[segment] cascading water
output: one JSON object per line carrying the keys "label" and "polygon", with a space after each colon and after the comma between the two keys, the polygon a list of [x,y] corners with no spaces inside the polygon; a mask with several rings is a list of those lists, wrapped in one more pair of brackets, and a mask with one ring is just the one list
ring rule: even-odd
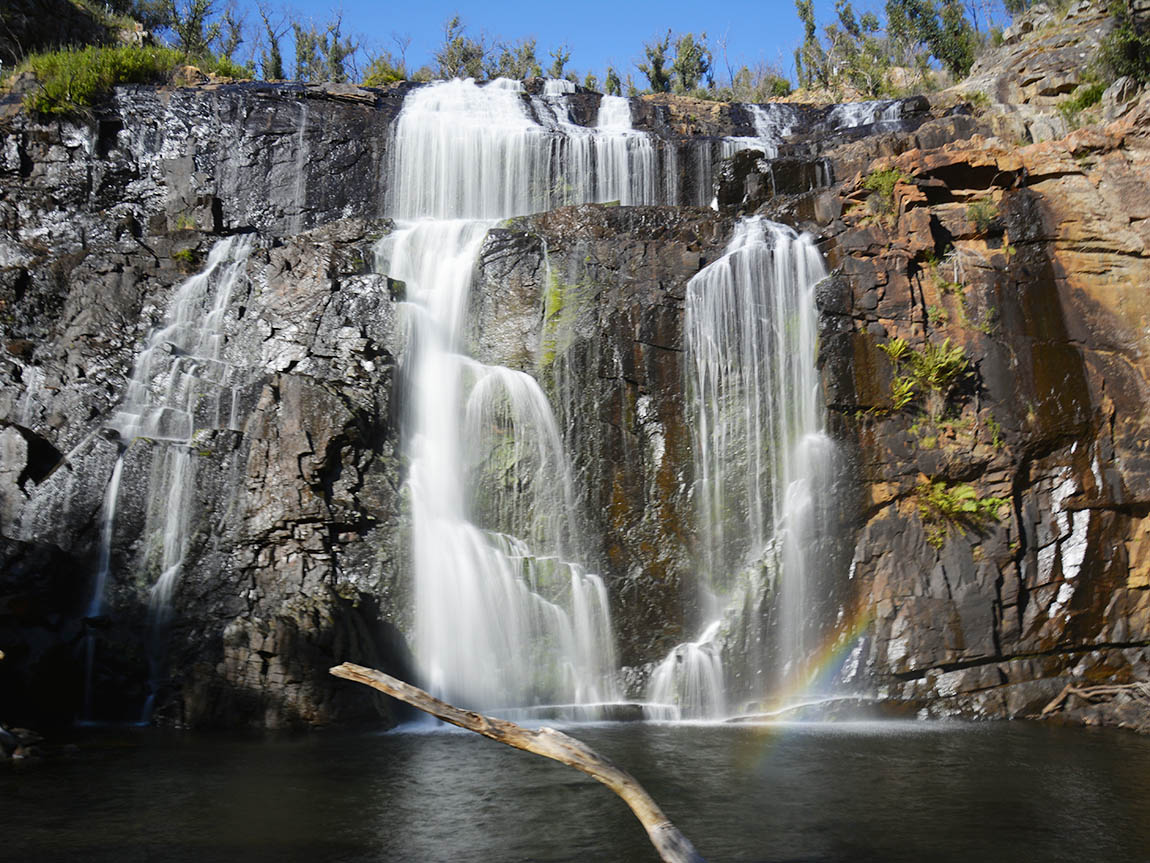
{"label": "cascading water", "polygon": [[648,693],[652,701],[677,703],[686,715],[720,715],[724,700],[713,692],[724,632],[721,621],[740,615],[756,573],[766,571],[777,593],[778,631],[767,661],[780,674],[797,674],[809,647],[806,642],[807,592],[813,563],[811,550],[819,528],[820,494],[832,469],[833,451],[825,432],[816,361],[817,319],[813,288],[827,273],[813,242],[786,227],[752,217],[740,223],[725,255],[695,276],[688,285],[686,308],[688,382],[696,468],[703,620],[711,621],[699,641],[676,648],[654,672]]}
{"label": "cascading water", "polygon": [[583,558],[570,471],[554,414],[537,382],[524,373],[475,361],[464,354],[466,313],[474,263],[492,219],[547,210],[559,204],[614,200],[626,203],[657,203],[659,187],[653,147],[648,135],[632,130],[626,100],[604,100],[596,130],[572,123],[560,86],[528,101],[514,82],[496,81],[482,87],[467,79],[426,86],[408,96],[393,131],[390,213],[404,221],[377,248],[377,268],[406,284],[409,325],[407,445],[415,578],[416,652],[430,687],[458,703],[490,708],[511,708],[547,702],[581,705],[616,699],[615,664],[606,593],[601,580],[573,562]]}
{"label": "cascading water", "polygon": [[720,644],[717,640],[722,621],[717,619],[707,626],[697,642],[689,642],[678,645],[654,671],[649,684],[650,701],[655,705],[672,707],[674,717],[711,717],[725,715],[726,702]]}
{"label": "cascading water", "polygon": [[[235,236],[219,241],[210,252],[205,268],[178,287],[163,325],[151,333],[135,365],[122,402],[109,424],[129,447],[138,439],[145,439],[155,446],[147,490],[145,571],[156,574],[150,593],[151,642],[149,649],[153,692],[166,660],[172,598],[181,573],[190,540],[189,527],[195,476],[193,449],[197,433],[208,430],[236,428],[235,368],[223,359],[223,320],[231,296],[242,278],[251,246],[250,237]],[[102,515],[100,566],[92,607],[101,607],[107,578],[116,509],[114,504],[123,457],[116,464]],[[145,720],[151,706],[145,706]]]}
{"label": "cascading water", "polygon": [[838,131],[866,125],[876,125],[881,126],[894,124],[902,119],[903,102],[899,100],[875,100],[834,105],[818,128],[827,131]]}
{"label": "cascading water", "polygon": [[650,137],[644,133],[633,131],[629,100],[619,96],[604,96],[601,101],[594,138],[597,173],[595,191],[597,201],[618,200],[622,205],[653,202],[657,200],[658,190],[655,151]]}
{"label": "cascading water", "polygon": [[[105,493],[100,512],[101,529],[97,572],[85,617],[89,621],[94,621],[103,614],[107,582],[111,566],[111,554],[116,510],[118,503],[124,461],[122,452],[117,458]],[[89,629],[85,635],[85,673],[84,696],[82,719],[88,721],[94,720],[94,679],[96,644],[96,634]]]}
{"label": "cascading water", "polygon": [[535,117],[529,113],[520,83],[501,79],[482,86],[469,79],[457,79],[425,86],[407,96],[392,133],[389,211],[395,218],[496,219],[548,210],[561,205],[615,200],[628,204],[659,204],[658,172],[652,142],[645,133],[615,128],[591,130],[571,122],[562,94],[546,95],[529,100]]}
{"label": "cascading water", "polygon": [[[604,583],[575,561],[588,560],[580,535],[571,473],[551,406],[536,381],[523,373],[466,357],[468,294],[478,250],[494,220],[582,202],[675,203],[679,192],[674,149],[633,128],[629,100],[602,96],[594,128],[574,122],[567,82],[548,84],[541,96],[527,97],[518,82],[454,80],[422,87],[409,94],[392,130],[387,211],[400,222],[377,249],[379,270],[406,284],[410,344],[405,366],[410,393],[406,423],[416,609],[416,648],[430,686],[456,701],[481,707],[513,707],[552,702],[585,706],[617,698],[613,642]],[[691,326],[700,482],[706,627],[697,641],[679,646],[653,677],[652,696],[687,715],[716,715],[727,710],[722,667],[726,606],[754,593],[762,569],[777,566],[786,621],[799,619],[803,609],[804,534],[818,483],[813,466],[823,442],[814,380],[797,379],[787,358],[813,358],[813,332],[792,298],[768,314],[743,314],[812,284],[821,268],[814,251],[783,229],[752,221],[743,225],[726,256],[692,281],[687,321],[707,319],[715,330]],[[151,598],[153,691],[162,672],[173,596],[189,549],[198,435],[205,430],[236,429],[235,369],[223,360],[223,314],[244,270],[251,242],[235,236],[216,244],[203,271],[176,290],[165,324],[149,336],[119,409],[109,424],[129,448],[139,439],[152,448],[142,569],[154,576]],[[751,106],[757,137],[723,142],[716,151],[724,157],[747,144],[775,153],[792,120],[789,106]],[[100,616],[111,559],[122,452],[102,506],[100,563],[88,616]],[[786,625],[776,661],[793,663],[804,651],[802,627]],[[301,162],[291,228],[300,229],[304,188]],[[301,101],[298,133],[300,160],[306,153],[308,108]],[[707,296],[740,311],[708,311]],[[739,491],[736,476],[753,479]]]}

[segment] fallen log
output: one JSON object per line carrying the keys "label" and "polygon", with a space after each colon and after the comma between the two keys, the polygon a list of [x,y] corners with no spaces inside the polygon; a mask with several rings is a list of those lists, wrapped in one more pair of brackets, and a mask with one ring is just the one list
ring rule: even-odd
{"label": "fallen log", "polygon": [[1150,703],[1150,683],[1144,682],[1137,682],[1126,684],[1103,684],[1091,686],[1076,686],[1068,683],[1059,694],[1041,710],[1040,716],[1045,716],[1057,710],[1072,696],[1076,696],[1087,702],[1096,702],[1100,700],[1112,698],[1122,695],[1127,695],[1136,700]]}
{"label": "fallen log", "polygon": [[581,771],[607,786],[624,800],[640,821],[664,863],[705,863],[692,844],[672,823],[634,777],[578,740],[548,727],[530,731],[512,722],[461,709],[438,699],[418,688],[376,670],[349,663],[329,669],[333,675],[372,687],[447,722],[516,748],[555,760]]}

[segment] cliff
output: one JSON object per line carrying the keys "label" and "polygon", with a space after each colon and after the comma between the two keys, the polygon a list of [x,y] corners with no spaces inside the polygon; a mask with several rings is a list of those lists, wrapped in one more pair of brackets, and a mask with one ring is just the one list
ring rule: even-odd
{"label": "cliff", "polygon": [[[833,486],[835,530],[809,624],[825,644],[854,644],[839,685],[935,716],[1032,717],[1069,682],[1143,680],[1150,662],[1150,461],[1147,457],[1147,225],[1150,202],[1150,101],[1107,96],[1107,120],[1069,133],[1051,98],[1077,85],[1064,62],[1051,92],[1030,85],[1036,53],[1008,40],[1003,60],[970,81],[998,103],[977,111],[959,92],[903,103],[899,122],[829,127],[830,107],[800,107],[774,161],[749,148],[724,157],[720,140],[754,134],[749,108],[646,99],[631,108],[636,130],[649,133],[674,206],[581,205],[502,221],[484,240],[469,301],[468,347],[476,359],[531,373],[547,391],[569,452],[592,561],[607,584],[625,679],[635,697],[657,659],[697,632],[695,474],[684,381],[686,283],[724,253],[738,216],[758,213],[811,232],[833,273],[818,289],[821,388],[843,467]],[[374,266],[375,242],[388,234],[389,132],[409,89],[220,84],[178,88],[124,87],[92,123],[38,123],[7,101],[0,131],[0,632],[0,685],[28,719],[135,718],[149,701],[158,721],[193,726],[284,726],[395,720],[393,706],[328,682],[326,668],[344,660],[414,675],[404,428],[405,286]],[[151,337],[224,237],[235,273],[218,302],[217,356],[195,358],[195,433],[182,449],[195,479],[164,498],[155,491],[171,465],[154,437],[116,432],[143,350],[177,358],[186,348]],[[774,626],[781,612],[767,590],[723,636],[732,694],[754,701],[753,617]],[[162,649],[156,649],[155,590],[166,540],[186,544]],[[944,381],[914,358],[961,347]],[[571,95],[571,117],[592,126],[599,96]],[[1084,7],[1067,18],[1079,41],[1104,25]],[[97,572],[110,574],[105,603],[92,604]],[[111,486],[119,489],[111,535],[104,535]],[[1004,502],[963,516],[962,500]],[[1106,707],[1081,710],[1078,719],[1110,721]]]}

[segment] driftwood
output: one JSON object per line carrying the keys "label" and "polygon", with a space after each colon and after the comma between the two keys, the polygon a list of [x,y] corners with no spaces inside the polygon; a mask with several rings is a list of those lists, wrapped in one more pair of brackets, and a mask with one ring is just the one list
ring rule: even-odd
{"label": "driftwood", "polygon": [[671,822],[645,790],[631,775],[578,740],[550,728],[529,730],[509,721],[489,717],[459,708],[435,698],[428,693],[381,672],[351,663],[345,663],[329,670],[333,675],[372,687],[447,722],[516,748],[555,760],[581,771],[607,786],[624,800],[644,826],[650,840],[665,863],[703,863],[703,859],[688,840]]}
{"label": "driftwood", "polygon": [[1091,686],[1076,686],[1068,683],[1059,694],[1043,708],[1040,715],[1045,716],[1057,710],[1072,696],[1076,696],[1088,702],[1095,702],[1116,697],[1120,695],[1127,695],[1139,701],[1150,703],[1150,683],[1137,682],[1128,684],[1106,684]]}

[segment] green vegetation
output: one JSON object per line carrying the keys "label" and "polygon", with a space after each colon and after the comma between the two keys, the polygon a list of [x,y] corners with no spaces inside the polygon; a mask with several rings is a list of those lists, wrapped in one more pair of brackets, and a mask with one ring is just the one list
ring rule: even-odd
{"label": "green vegetation", "polygon": [[574,323],[585,298],[590,294],[590,286],[583,283],[565,283],[552,272],[544,293],[543,302],[543,326],[541,360],[545,369],[550,367],[556,358],[567,350],[573,335]]}
{"label": "green vegetation", "polygon": [[951,528],[965,534],[968,530],[981,535],[992,524],[998,521],[1000,508],[1010,502],[1006,499],[995,497],[980,497],[975,489],[967,484],[953,485],[941,480],[928,480],[916,487],[915,495],[928,542],[936,549],[941,549]]}
{"label": "green vegetation", "polygon": [[25,95],[24,104],[29,111],[42,115],[75,115],[107,98],[115,85],[132,83],[143,84],[164,81],[186,58],[180,51],[165,47],[91,46],[79,49],[64,49],[31,56],[20,68],[35,75],[37,86]]}
{"label": "green vegetation", "polygon": [[978,52],[993,41],[993,31],[980,30],[979,5],[958,0],[886,0],[885,21],[872,11],[857,15],[848,0],[835,0],[836,20],[824,27],[821,39],[818,33],[814,0],[795,0],[796,11],[804,29],[804,40],[795,53],[795,67],[801,88],[822,90],[839,97],[873,98],[898,94],[910,85],[921,91],[932,87],[937,65],[956,80],[968,74]]}
{"label": "green vegetation", "polygon": [[[905,339],[897,338],[878,347],[889,357],[896,372],[891,385],[891,410],[904,410],[922,393],[945,406],[959,383],[971,374],[969,359],[961,345],[951,345],[949,337],[940,344],[927,342],[920,351],[912,349]],[[933,406],[929,413],[933,420],[941,411]]]}
{"label": "green vegetation", "polygon": [[1001,424],[991,415],[986,421],[986,425],[991,434],[991,444],[995,450],[1000,449],[1003,445]]}
{"label": "green vegetation", "polygon": [[1100,82],[1081,85],[1073,95],[1064,100],[1057,106],[1058,110],[1067,121],[1071,128],[1076,128],[1081,122],[1081,113],[1098,104],[1105,89],[1105,85]]}
{"label": "green vegetation", "polygon": [[172,260],[176,263],[177,267],[181,272],[190,273],[197,270],[199,259],[197,253],[192,249],[188,248],[175,251],[171,255]]}
{"label": "green vegetation", "polygon": [[991,103],[991,99],[987,93],[980,91],[972,91],[963,94],[962,98],[971,105],[976,114],[982,113],[990,107]]}
{"label": "green vegetation", "polygon": [[998,225],[998,219],[999,213],[997,205],[990,199],[984,198],[972,202],[968,205],[966,213],[967,219],[975,228],[980,235],[985,235]]}
{"label": "green vegetation", "polygon": [[[575,69],[572,49],[565,44],[544,51],[532,37],[510,41],[470,33],[458,14],[445,21],[442,40],[428,65],[415,68],[406,62],[411,38],[393,35],[396,50],[369,49],[364,39],[346,31],[338,13],[324,23],[255,3],[245,19],[243,5],[226,0],[71,0],[91,12],[109,40],[117,30],[138,30],[136,22],[181,54],[182,60],[219,75],[281,80],[290,76],[310,83],[356,81],[380,87],[404,80],[428,81],[433,77],[516,78],[547,76],[566,79],[609,94],[676,93],[716,101],[761,102],[790,95],[794,83],[778,65],[759,59],[742,65],[729,60],[726,39],[710,39],[706,33],[666,31],[644,45],[633,70],[641,85],[625,69],[609,66],[604,70]],[[856,11],[849,0],[834,0],[831,14],[831,0],[795,0],[804,35],[795,57],[795,79],[812,100],[875,98],[922,91],[967,73],[977,52],[993,40],[992,7],[958,0],[886,0],[883,5]],[[1145,80],[1145,33],[1123,10],[1119,27],[1104,50],[1106,68]],[[1023,11],[1030,0],[1006,0],[1010,14]],[[984,94],[967,94],[977,109],[989,103]],[[85,98],[76,85],[77,99],[66,97],[62,103],[84,106]],[[134,80],[116,73],[109,77],[114,82]]]}
{"label": "green vegetation", "polygon": [[658,93],[669,92],[671,87],[671,72],[670,68],[672,61],[668,55],[671,39],[671,32],[669,29],[665,36],[657,40],[644,44],[644,52],[646,61],[636,64],[639,70],[646,76],[652,92]]}
{"label": "green vegetation", "polygon": [[921,351],[915,352],[912,356],[910,366],[912,376],[918,385],[942,394],[944,399],[948,397],[958,383],[970,374],[970,365],[962,345],[951,345],[949,337],[940,344],[927,342]]}
{"label": "green vegetation", "polygon": [[369,64],[363,76],[362,85],[370,87],[379,87],[405,80],[407,76],[406,69],[401,65],[396,63],[389,53],[374,58]]}
{"label": "green vegetation", "polygon": [[895,167],[870,173],[863,181],[863,187],[872,192],[868,199],[868,204],[873,212],[882,215],[889,215],[894,213],[894,187],[900,182],[907,182],[910,178]]}
{"label": "green vegetation", "polygon": [[993,335],[998,329],[998,310],[994,307],[988,307],[981,321],[975,321],[968,316],[966,307],[965,298],[963,298],[960,310],[961,311],[960,322],[965,326],[975,330],[987,336]]}
{"label": "green vegetation", "polygon": [[891,387],[891,394],[892,409],[896,411],[902,410],[914,400],[915,396],[915,383],[911,378],[904,376],[897,376],[892,380]]}
{"label": "green vegetation", "polygon": [[1126,0],[1111,0],[1110,11],[1115,21],[1115,27],[1104,39],[1100,47],[1096,61],[1105,79],[1111,81],[1123,76],[1128,76],[1141,85],[1150,82],[1150,21],[1136,19]]}
{"label": "green vegetation", "polygon": [[298,22],[292,24],[295,46],[295,79],[299,81],[344,83],[349,81],[348,60],[358,49],[358,44],[350,37],[343,34],[341,20],[337,17],[321,28],[313,24],[304,25]]}
{"label": "green vegetation", "polygon": [[879,346],[880,350],[887,354],[888,358],[897,366],[909,357],[912,351],[907,340],[899,337]]}
{"label": "green vegetation", "polygon": [[437,73],[441,78],[466,77],[483,78],[488,49],[483,41],[473,39],[467,35],[465,25],[458,15],[445,22],[443,44],[433,56],[437,67]]}
{"label": "green vegetation", "polygon": [[[962,281],[961,268],[955,251],[952,246],[941,261],[929,251],[925,256],[930,277],[937,291],[944,296],[954,296],[957,301],[958,323],[965,328],[973,329],[989,336],[998,329],[998,311],[993,307],[987,307],[981,321],[972,318],[966,292],[966,284]],[[980,233],[989,233],[998,226],[998,211],[995,204],[987,199],[981,199],[968,206],[967,219],[973,222]],[[930,304],[927,308],[927,320],[933,328],[940,328],[949,322],[949,312],[940,306]],[[948,278],[944,269],[953,265],[953,278]],[[1007,255],[1011,254],[1012,250],[1008,246]]]}

